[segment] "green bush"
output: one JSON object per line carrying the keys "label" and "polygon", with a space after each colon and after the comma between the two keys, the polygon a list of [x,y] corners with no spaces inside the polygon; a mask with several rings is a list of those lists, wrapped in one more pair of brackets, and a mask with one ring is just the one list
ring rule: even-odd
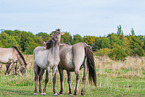
{"label": "green bush", "polygon": [[130,51],[131,55],[134,56],[138,55],[139,56],[144,56],[144,49],[142,47],[138,46],[136,47]]}
{"label": "green bush", "polygon": [[124,61],[125,59],[126,56],[127,58],[127,51],[124,47],[117,45],[116,44],[108,55],[112,60],[120,60]]}
{"label": "green bush", "polygon": [[96,54],[96,55],[103,56],[104,56],[108,55],[111,50],[112,49],[107,48],[103,48],[99,50]]}

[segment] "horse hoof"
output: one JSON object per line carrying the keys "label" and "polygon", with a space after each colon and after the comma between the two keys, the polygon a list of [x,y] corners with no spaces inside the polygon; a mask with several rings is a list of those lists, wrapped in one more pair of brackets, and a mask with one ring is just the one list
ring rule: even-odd
{"label": "horse hoof", "polygon": [[69,93],[69,95],[72,95],[72,93]]}
{"label": "horse hoof", "polygon": [[37,93],[34,93],[34,95],[37,95]]}
{"label": "horse hoof", "polygon": [[59,93],[59,95],[62,95],[62,93]]}
{"label": "horse hoof", "polygon": [[41,93],[41,95],[46,96],[46,93]]}
{"label": "horse hoof", "polygon": [[85,96],[85,94],[83,93],[80,94],[83,96]]}
{"label": "horse hoof", "polygon": [[56,94],[55,92],[54,96],[58,96],[57,92]]}

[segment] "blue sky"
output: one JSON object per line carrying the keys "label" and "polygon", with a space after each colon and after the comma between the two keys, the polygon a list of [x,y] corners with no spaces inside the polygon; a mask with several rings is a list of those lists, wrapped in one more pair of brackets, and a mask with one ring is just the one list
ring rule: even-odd
{"label": "blue sky", "polygon": [[65,31],[70,32],[71,35],[79,34],[83,36],[85,35],[102,36],[106,36],[112,32],[116,33],[118,24],[122,26],[123,33],[128,36],[132,27],[135,31],[135,35],[145,35],[145,0],[0,0],[0,29],[13,30],[17,29],[20,30],[29,31],[35,34],[39,32],[45,32],[49,33],[54,30],[60,27],[61,31]]}

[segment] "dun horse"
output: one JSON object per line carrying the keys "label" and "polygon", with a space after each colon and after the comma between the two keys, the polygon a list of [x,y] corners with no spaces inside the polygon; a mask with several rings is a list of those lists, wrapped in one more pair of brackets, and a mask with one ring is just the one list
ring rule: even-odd
{"label": "dun horse", "polygon": [[19,47],[13,46],[10,48],[0,48],[0,66],[2,64],[6,64],[6,68],[5,75],[9,74],[11,69],[11,65],[14,64],[14,74],[17,75],[16,68],[17,70],[17,62],[19,62],[21,66],[20,69],[20,70],[23,76],[25,74],[26,70],[27,63],[26,62],[24,57],[18,48]]}
{"label": "dun horse", "polygon": [[84,86],[86,78],[87,70],[87,66],[89,70],[89,78],[90,82],[92,82],[92,80],[96,87],[96,77],[95,66],[94,59],[91,47],[85,43],[78,43],[74,45],[73,46],[65,44],[60,44],[60,62],[58,66],[60,77],[61,86],[60,93],[61,94],[63,93],[64,85],[63,74],[63,70],[66,70],[67,72],[68,78],[69,90],[69,94],[72,94],[71,83],[71,72],[73,72],[74,71],[76,75],[76,85],[74,93],[74,95],[77,95],[79,81],[80,79],[79,70],[83,67],[84,69],[82,81],[82,83],[83,87],[82,85],[81,95],[84,95]]}
{"label": "dun horse", "polygon": [[[44,46],[40,47],[40,46],[35,48],[33,54],[34,69],[35,77],[35,86],[34,95],[37,95],[37,81],[39,77],[39,91],[41,94],[42,95],[46,95],[46,86],[48,82],[49,75],[49,71],[52,67],[53,71],[53,89],[54,95],[58,95],[57,94],[55,90],[56,75],[56,71],[60,60],[59,55],[59,49],[60,39],[62,34],[59,29],[55,31],[54,31],[50,34],[51,38],[51,40],[49,40],[49,41],[46,45],[47,47],[45,48]],[[46,71],[45,85],[44,87],[43,92],[42,94],[41,83],[42,77],[44,73],[45,69]]]}

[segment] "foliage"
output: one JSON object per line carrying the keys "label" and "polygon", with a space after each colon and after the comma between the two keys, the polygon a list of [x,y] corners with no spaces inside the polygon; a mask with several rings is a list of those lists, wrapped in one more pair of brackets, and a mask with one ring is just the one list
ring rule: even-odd
{"label": "foliage", "polygon": [[0,42],[0,47],[4,47],[2,45],[1,39]]}
{"label": "foliage", "polygon": [[[78,34],[71,36],[72,35],[68,32],[63,32],[65,33],[61,38],[61,42],[64,43],[70,44],[72,45],[80,42],[84,42],[91,46],[92,46],[93,51],[95,51],[95,53],[102,56],[103,55],[108,55],[111,59],[116,60],[125,60],[125,57],[128,56],[144,56],[145,54],[145,36],[141,35],[135,35],[135,31],[132,27],[131,30],[130,34],[125,36],[123,33],[122,26],[120,25],[118,26],[117,27],[117,32],[115,33],[107,34],[109,35],[105,37],[87,36],[82,36]],[[17,30],[11,31],[13,30],[7,30],[1,29],[0,38],[0,47],[10,47],[13,45],[15,45],[19,47],[22,52],[28,54],[32,54],[35,47],[37,46],[41,46],[43,41],[46,41],[50,39],[50,35],[44,32],[39,32],[39,33],[35,35],[31,32],[29,32]]]}
{"label": "foliage", "polygon": [[103,48],[99,50],[96,54],[96,55],[103,56],[107,56],[111,50],[112,49],[107,48]]}
{"label": "foliage", "polygon": [[95,36],[84,36],[83,38],[83,42],[87,43],[88,45],[93,46],[94,43],[96,38]]}
{"label": "foliage", "polygon": [[100,42],[101,49],[102,48],[110,48],[110,40],[109,39],[105,37],[106,38],[103,38]]}
{"label": "foliage", "polygon": [[38,32],[40,33],[36,34],[36,36],[42,38],[43,41],[46,41],[50,39],[50,38],[49,34],[48,34],[44,32]]}
{"label": "foliage", "polygon": [[72,44],[76,44],[77,43],[82,42],[82,37],[78,34],[74,35],[73,36]]}
{"label": "foliage", "polygon": [[108,55],[112,60],[125,60],[125,57],[127,57],[126,50],[125,48],[116,44],[117,45],[114,45],[113,49],[111,51]]}
{"label": "foliage", "polygon": [[61,38],[61,43],[71,44],[72,42],[72,36],[69,34],[71,33],[65,32],[66,33],[62,35]]}

